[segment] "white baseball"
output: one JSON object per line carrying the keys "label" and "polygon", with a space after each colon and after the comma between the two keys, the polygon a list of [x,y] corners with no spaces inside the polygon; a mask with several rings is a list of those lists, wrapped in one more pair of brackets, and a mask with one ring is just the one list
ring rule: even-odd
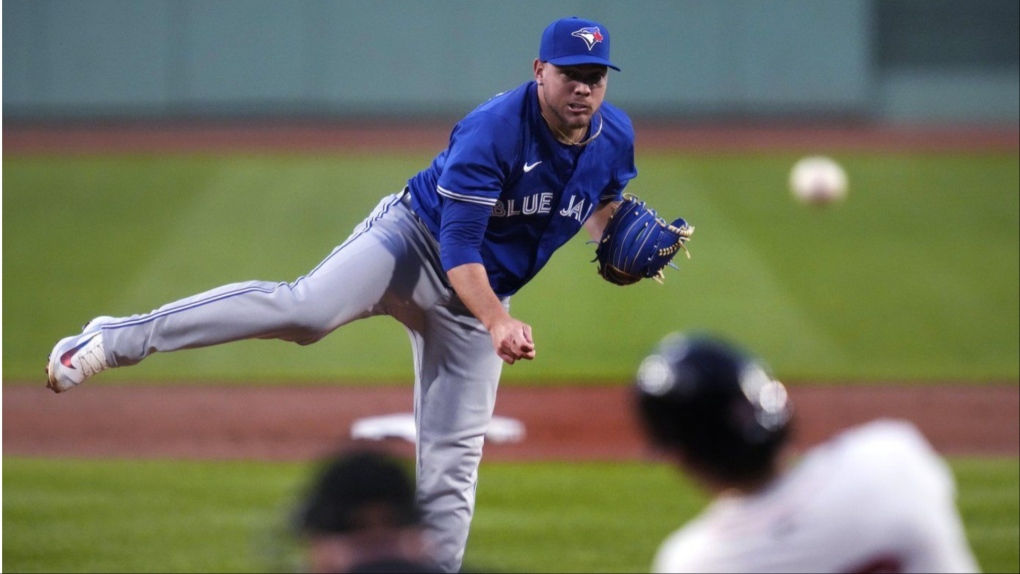
{"label": "white baseball", "polygon": [[826,156],[809,156],[798,160],[791,170],[789,176],[789,189],[796,199],[803,203],[819,205],[841,200],[846,196],[848,184],[846,172],[837,162]]}

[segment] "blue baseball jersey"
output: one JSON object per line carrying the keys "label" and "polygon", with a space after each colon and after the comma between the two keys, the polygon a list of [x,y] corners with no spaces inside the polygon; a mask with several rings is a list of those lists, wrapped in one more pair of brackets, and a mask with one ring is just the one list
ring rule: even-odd
{"label": "blue baseball jersey", "polygon": [[620,198],[627,183],[637,175],[634,163],[634,133],[630,119],[623,111],[604,102],[592,121],[591,134],[602,124],[601,134],[586,146],[567,146],[555,140],[541,115],[536,85],[533,81],[496,96],[475,109],[453,128],[448,148],[435,158],[430,166],[408,181],[414,210],[440,243],[440,256],[445,271],[466,263],[483,263],[495,294],[502,296],[512,295],[538,273],[555,251],[573,237],[600,204]]}

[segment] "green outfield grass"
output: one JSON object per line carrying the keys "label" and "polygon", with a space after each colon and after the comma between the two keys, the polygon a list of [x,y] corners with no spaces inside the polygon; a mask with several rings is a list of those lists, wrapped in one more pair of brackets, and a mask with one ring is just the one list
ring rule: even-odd
{"label": "green outfield grass", "polygon": [[[638,158],[640,176],[629,187],[668,217],[683,216],[696,226],[691,260],[679,259],[681,271],[669,270],[665,286],[647,282],[626,289],[609,285],[596,276],[592,246],[579,236],[554,256],[548,268],[513,300],[514,313],[534,326],[538,360],[504,369],[508,383],[626,380],[642,356],[669,330],[718,331],[758,351],[786,380],[1016,380],[1020,373],[1020,176],[1017,157],[1009,154],[848,154],[837,156],[850,173],[851,189],[847,203],[820,212],[793,203],[784,186],[794,155],[778,154],[643,155]],[[430,159],[427,155],[300,156],[284,155],[5,157],[3,170],[4,310],[3,376],[5,383],[39,382],[44,358],[55,342],[98,314],[128,315],[229,282],[254,279],[292,281],[315,266],[378,202]],[[406,382],[412,377],[409,344],[401,326],[384,318],[353,324],[310,348],[262,340],[154,357],[139,367],[102,374],[96,384],[129,380],[328,381],[367,379],[379,382]]]}
{"label": "green outfield grass", "polygon": [[[53,460],[3,457],[3,567],[5,572],[173,572],[194,571],[217,572],[298,571],[302,549],[288,533],[287,522],[312,467],[308,464],[237,462],[111,461]],[[655,549],[666,535],[702,508],[707,498],[668,467],[649,463],[482,463],[477,512],[466,559],[467,570],[492,572],[647,572]],[[984,572],[1020,572],[1020,507],[1016,485],[1020,479],[1016,458],[950,460],[959,484],[959,504],[970,542]]]}
{"label": "green outfield grass", "polygon": [[[668,217],[683,216],[697,226],[691,259],[667,274],[666,284],[615,288],[596,277],[592,246],[579,236],[556,255],[543,273],[513,300],[514,313],[534,326],[539,359],[504,369],[509,384],[624,381],[654,342],[671,329],[714,331],[734,338],[766,357],[781,378],[794,381],[1016,381],[1020,374],[1020,161],[1008,154],[849,154],[839,157],[851,176],[850,200],[830,210],[809,210],[793,202],[785,190],[786,171],[797,157],[777,154],[639,156],[640,177],[630,187]],[[431,158],[424,155],[302,156],[301,155],[5,157],[3,179],[3,383],[40,383],[44,358],[54,342],[97,314],[131,315],[227,282],[255,279],[290,282],[312,268],[388,193]],[[310,465],[244,462],[90,461],[3,457],[3,568],[10,572],[296,571],[299,550],[285,532],[286,520]],[[646,571],[660,539],[706,503],[703,496],[669,469],[651,464],[482,463],[477,514],[467,558],[468,567],[484,571]],[[394,321],[376,318],[349,326],[310,348],[265,340],[153,357],[138,367],[107,372],[89,384],[118,384],[129,380],[334,383],[352,380],[410,384],[412,364],[405,332]],[[985,571],[1019,572],[1018,459],[953,459],[968,536]]]}

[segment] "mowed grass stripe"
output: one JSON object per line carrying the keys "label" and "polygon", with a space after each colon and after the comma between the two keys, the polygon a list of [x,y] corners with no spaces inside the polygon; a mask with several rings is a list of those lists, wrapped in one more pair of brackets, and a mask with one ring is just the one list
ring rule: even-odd
{"label": "mowed grass stripe", "polygon": [[[4,457],[4,570],[23,572],[294,571],[300,564],[300,548],[288,534],[288,523],[313,465],[296,463],[97,460],[59,460]],[[466,559],[469,568],[498,572],[646,572],[661,539],[702,509],[708,498],[690,482],[667,466],[649,463],[482,463],[477,510]],[[950,460],[958,482],[959,504],[969,539],[984,572],[1017,572],[1020,524],[1017,487],[1020,475],[1016,458]]]}
{"label": "mowed grass stripe", "polygon": [[[579,235],[554,256],[548,267],[513,300],[514,313],[534,326],[539,360],[505,369],[507,384],[627,380],[642,356],[670,330],[711,330],[730,337],[766,356],[778,375],[788,380],[1015,380],[1020,374],[1020,222],[1018,161],[1004,154],[857,154],[840,157],[851,177],[849,201],[829,210],[808,210],[792,201],[785,187],[786,171],[796,157],[787,154],[647,155],[639,158],[640,175],[629,187],[667,218],[684,216],[699,229],[690,245],[693,259],[679,258],[680,271],[667,270],[665,286],[650,282],[622,289],[605,283],[595,274],[594,247]],[[124,156],[11,158],[5,161],[5,380],[14,383],[38,378],[43,358],[54,342],[95,315],[144,312],[170,301],[229,282],[248,280],[291,281],[310,270],[362,220],[383,195],[395,190],[428,159],[413,155],[371,156],[228,155],[224,156]],[[308,348],[264,340],[153,358],[137,368],[104,374],[97,383],[133,380],[312,381],[370,380],[382,383],[410,381],[411,369],[406,333],[396,322],[374,319],[355,324]]]}

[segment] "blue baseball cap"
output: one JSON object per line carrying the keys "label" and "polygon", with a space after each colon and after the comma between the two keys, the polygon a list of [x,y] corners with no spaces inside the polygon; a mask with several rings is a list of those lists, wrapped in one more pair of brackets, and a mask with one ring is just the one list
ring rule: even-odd
{"label": "blue baseball cap", "polygon": [[619,71],[620,69],[609,60],[610,50],[610,37],[607,29],[597,22],[576,17],[571,17],[558,20],[549,25],[543,33],[539,53],[539,60],[561,66],[592,64],[606,66]]}

